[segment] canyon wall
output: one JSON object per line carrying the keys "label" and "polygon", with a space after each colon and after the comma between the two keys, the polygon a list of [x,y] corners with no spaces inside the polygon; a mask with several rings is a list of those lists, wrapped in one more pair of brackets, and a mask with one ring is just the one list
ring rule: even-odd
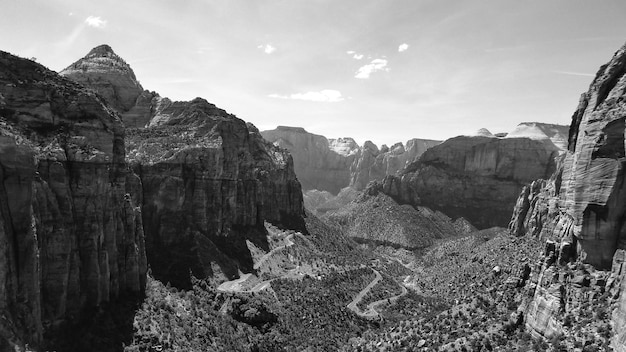
{"label": "canyon wall", "polygon": [[114,299],[125,293],[142,294],[145,285],[146,261],[141,213],[138,207],[141,203],[141,183],[125,164],[124,127],[119,117],[92,92],[33,62],[0,51],[0,252],[0,349],[29,342],[33,347],[41,344],[44,331],[63,325],[68,319],[77,320],[86,309]]}
{"label": "canyon wall", "polygon": [[[546,239],[545,260],[534,268],[536,273],[531,289],[532,297],[522,307],[527,328],[535,334],[549,336],[566,331],[568,327],[564,320],[565,316],[575,314],[583,302],[591,302],[600,309],[613,308],[612,324],[615,334],[613,346],[618,351],[626,351],[626,301],[624,293],[624,262],[626,246],[626,178],[624,174],[625,158],[624,136],[626,108],[624,104],[626,85],[626,47],[618,50],[609,63],[601,67],[586,93],[582,95],[579,105],[573,116],[570,128],[568,149],[556,173],[548,181],[536,181],[521,193],[509,228],[514,235],[534,235]],[[604,292],[610,292],[608,302]]]}
{"label": "canyon wall", "polygon": [[323,136],[312,134],[299,127],[292,127],[280,126],[275,129],[261,132],[262,136],[269,141],[290,151],[294,159],[296,174],[301,182],[304,190],[310,190],[327,191],[336,196],[344,187],[350,187],[359,191],[365,189],[370,181],[381,180],[387,175],[391,175],[402,169],[406,164],[415,160],[429,148],[442,142],[440,141],[421,139],[411,139],[406,144],[396,143],[390,148],[384,145],[379,149],[372,141],[366,141],[363,146],[359,146],[352,138],[327,139]]}
{"label": "canyon wall", "polygon": [[520,191],[525,184],[535,179],[548,177],[555,170],[555,158],[559,153],[559,149],[548,140],[534,140],[527,138],[503,138],[458,136],[427,150],[418,161],[410,164],[396,175],[390,175],[370,187],[378,188],[401,204],[409,204],[415,206],[425,206],[440,211],[453,218],[463,217],[480,229],[496,226],[506,227]]}

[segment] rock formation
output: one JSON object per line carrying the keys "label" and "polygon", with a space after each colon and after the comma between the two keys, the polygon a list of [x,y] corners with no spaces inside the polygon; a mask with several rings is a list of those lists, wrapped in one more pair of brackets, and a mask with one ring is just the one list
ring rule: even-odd
{"label": "rock formation", "polygon": [[624,138],[626,108],[623,102],[626,96],[626,46],[617,52],[609,63],[601,67],[587,92],[582,95],[579,105],[573,116],[570,128],[568,149],[559,168],[549,181],[537,181],[522,191],[509,227],[515,235],[535,235],[547,240],[544,261],[535,268],[536,274],[532,289],[533,296],[523,307],[527,328],[535,334],[550,336],[562,332],[568,328],[563,320],[565,315],[575,313],[584,302],[592,302],[602,306],[602,292],[610,291],[610,297],[614,298],[613,325],[615,351],[626,351],[626,301],[624,293],[624,262],[626,246],[626,190]]}
{"label": "rock formation", "polygon": [[140,180],[129,170],[125,162],[124,127],[118,116],[91,91],[66,79],[36,63],[0,51],[0,252],[0,351],[29,342],[33,347],[41,344],[44,329],[55,329],[69,320],[77,321],[86,309],[120,297],[124,293],[140,294],[145,287],[146,261],[141,213],[138,207],[142,202]]}
{"label": "rock formation", "polygon": [[563,152],[567,150],[568,138],[568,126],[535,122],[522,122],[515,129],[507,134],[505,138],[528,138],[536,140],[542,140],[546,141],[548,140]]}
{"label": "rock formation", "polygon": [[293,156],[297,177],[301,181],[304,190],[312,190],[327,191],[335,195],[342,189],[348,186],[357,190],[363,190],[370,181],[380,180],[387,175],[392,175],[403,168],[406,164],[413,161],[421,155],[429,148],[442,142],[439,141],[422,139],[411,139],[406,144],[396,143],[390,148],[384,145],[379,149],[372,141],[367,141],[360,148],[352,138],[343,138],[327,140],[324,136],[312,134],[299,127],[291,127],[279,126],[274,130],[260,132],[265,139],[290,151]]}
{"label": "rock formation", "polygon": [[413,207],[409,205],[400,205],[386,195],[371,188],[361,194],[353,201],[340,208],[325,214],[324,218],[342,228],[344,233],[358,242],[370,243],[389,246],[397,248],[414,249],[424,248],[433,244],[435,240],[449,237],[466,235],[477,230],[462,217],[454,221],[443,213],[424,207]]}
{"label": "rock formation", "polygon": [[453,218],[464,217],[480,229],[495,226],[507,226],[519,192],[525,184],[537,178],[546,177],[554,171],[555,165],[554,157],[558,155],[558,149],[550,144],[525,138],[517,138],[501,139],[493,137],[478,137],[458,136],[427,150],[419,160],[409,165],[397,175],[385,177],[383,181],[371,186],[380,189],[400,203],[416,206],[425,206],[442,212]]}
{"label": "rock formation", "polygon": [[304,190],[314,189],[327,191],[336,194],[350,183],[350,167],[356,156],[354,147],[356,143],[350,139],[333,140],[332,144],[324,136],[312,134],[299,127],[278,126],[275,130],[264,131],[260,133],[265,139],[278,146],[287,149],[293,157],[296,174]]}
{"label": "rock formation", "polygon": [[[301,226],[303,213],[301,188],[293,170],[293,162],[288,152],[265,141],[257,129],[201,98],[197,98],[189,102],[174,102],[153,92],[143,91],[130,67],[105,44],[93,49],[84,57],[64,70],[61,74],[98,92],[120,113],[127,127],[126,140],[127,160],[142,182],[142,212],[148,261],[156,278],[183,287],[189,285],[189,272],[198,277],[235,278],[240,270],[247,272],[252,271],[252,260],[246,244],[248,239],[260,247],[266,247],[264,221],[295,227]],[[337,142],[337,148],[342,148],[342,142]]]}
{"label": "rock formation", "polygon": [[107,45],[100,45],[89,52],[86,56],[72,64],[59,73],[64,76],[95,90],[111,108],[115,109],[122,117],[124,124],[128,127],[142,127],[146,125],[152,116],[151,106],[155,106],[158,95],[153,92],[144,91],[130,66]]}
{"label": "rock formation", "polygon": [[235,278],[240,270],[246,272],[252,271],[252,260],[245,241],[251,240],[259,247],[266,248],[264,220],[296,229],[301,226],[303,212],[301,187],[295,175],[291,156],[284,150],[265,141],[254,127],[216,107],[203,99],[198,98],[188,102],[176,102],[160,105],[148,128],[130,130],[127,139],[127,158],[143,182],[143,214],[148,260],[156,277],[180,286],[188,286],[190,269],[197,277]]}

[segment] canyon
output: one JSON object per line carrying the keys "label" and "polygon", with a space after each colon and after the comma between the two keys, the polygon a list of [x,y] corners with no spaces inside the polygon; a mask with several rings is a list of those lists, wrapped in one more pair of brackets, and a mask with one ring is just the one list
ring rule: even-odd
{"label": "canyon", "polygon": [[[202,98],[176,102],[143,88],[128,64],[107,45],[100,45],[58,74],[32,61],[0,51],[0,252],[0,350],[136,350],[301,350],[315,346],[321,350],[431,349],[446,350],[505,348],[547,350],[547,343],[578,351],[596,347],[626,352],[625,239],[626,206],[624,201],[626,46],[599,70],[588,91],[582,95],[570,127],[534,122],[520,123],[512,132],[492,134],[484,128],[471,136],[459,136],[443,141],[416,139],[379,148],[368,140],[361,147],[350,137],[330,139],[298,127],[281,126],[264,132]],[[124,338],[112,339],[110,333],[125,324]],[[375,307],[365,315],[359,305]]]}

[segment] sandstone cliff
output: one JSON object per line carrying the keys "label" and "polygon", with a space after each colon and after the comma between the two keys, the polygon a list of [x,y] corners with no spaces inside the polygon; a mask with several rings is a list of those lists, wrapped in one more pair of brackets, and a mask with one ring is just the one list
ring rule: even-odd
{"label": "sandstone cliff", "polygon": [[553,144],[524,138],[503,139],[479,136],[474,137],[458,136],[427,150],[419,160],[406,167],[397,175],[388,176],[382,181],[372,187],[379,188],[400,203],[416,206],[425,206],[442,212],[453,218],[463,217],[479,228],[508,225],[518,194],[523,185],[537,178],[546,177],[554,171],[555,165],[554,159],[558,154],[558,149]]}
{"label": "sandstone cliff", "polygon": [[4,350],[27,342],[35,346],[41,344],[44,331],[57,328],[69,320],[78,321],[86,308],[98,306],[127,292],[141,294],[145,285],[146,262],[142,221],[138,207],[141,202],[140,181],[125,165],[124,130],[121,119],[92,92],[33,62],[0,51],[0,252],[0,349]]}
{"label": "sandstone cliff", "polygon": [[[301,227],[303,212],[301,187],[294,173],[292,158],[286,151],[265,141],[257,129],[201,98],[186,102],[172,101],[153,92],[143,91],[130,67],[105,44],[93,49],[84,57],[64,70],[61,74],[98,92],[122,117],[126,126],[126,150],[127,160],[141,180],[141,205],[148,261],[156,278],[183,287],[189,286],[190,272],[199,277],[212,277],[217,280],[236,277],[239,271],[248,272],[252,271],[252,259],[245,241],[250,241],[262,248],[266,248],[264,220],[293,228]],[[336,148],[345,148],[348,144],[338,140]]]}
{"label": "sandstone cliff", "polygon": [[355,151],[356,143],[346,143],[342,140],[333,141],[332,145],[326,137],[309,133],[302,128],[294,127],[279,126],[274,130],[262,131],[261,135],[267,140],[282,148],[288,149],[293,157],[296,174],[304,190],[314,189],[327,191],[336,194],[350,183],[350,166],[355,159]]}
{"label": "sandstone cliff", "polygon": [[171,102],[158,106],[149,128],[129,130],[127,140],[127,157],[143,184],[143,214],[148,260],[156,277],[180,286],[188,286],[190,269],[197,277],[236,278],[239,271],[251,272],[253,263],[245,241],[250,240],[258,247],[267,248],[264,220],[291,228],[301,228],[303,212],[302,191],[294,172],[292,158],[286,151],[265,141],[255,128],[203,99],[198,98],[188,102]]}
{"label": "sandstone cliff", "polygon": [[535,279],[531,288],[532,298],[522,306],[526,320],[526,327],[536,334],[550,336],[573,329],[565,317],[574,315],[574,326],[581,325],[581,317],[577,314],[587,302],[592,302],[598,310],[608,308],[609,302],[604,292],[610,292],[614,309],[613,314],[614,348],[618,351],[626,351],[626,301],[624,293],[624,263],[626,244],[626,205],[624,136],[626,108],[623,103],[626,89],[626,46],[617,52],[609,63],[601,67],[587,92],[583,94],[570,126],[568,150],[559,168],[549,181],[537,181],[525,189],[520,196],[509,228],[516,235],[535,235],[547,240],[544,261],[535,267]]}
{"label": "sandstone cliff", "polygon": [[87,87],[94,89],[105,101],[108,106],[116,110],[122,117],[123,122],[128,127],[144,127],[153,115],[152,107],[157,103],[159,97],[156,93],[145,91],[136,78],[134,73],[130,66],[107,45],[101,45],[92,49],[86,56],[72,64],[59,73],[64,76]]}
{"label": "sandstone cliff", "polygon": [[384,145],[379,149],[372,141],[366,141],[362,147],[357,145],[352,138],[343,138],[327,140],[324,136],[312,134],[299,127],[291,127],[280,126],[273,130],[260,132],[265,139],[290,151],[293,156],[296,172],[304,190],[312,190],[327,191],[335,195],[343,188],[350,187],[359,191],[364,189],[370,181],[381,180],[387,175],[392,175],[420,156],[429,148],[442,142],[439,141],[422,139],[411,139],[406,144],[396,143],[390,148]]}

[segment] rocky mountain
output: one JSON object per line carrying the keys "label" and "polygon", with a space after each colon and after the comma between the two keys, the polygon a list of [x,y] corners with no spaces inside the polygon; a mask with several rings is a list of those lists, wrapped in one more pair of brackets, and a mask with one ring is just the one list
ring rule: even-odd
{"label": "rocky mountain", "polygon": [[624,292],[624,263],[626,256],[626,202],[624,169],[625,165],[625,130],[626,52],[626,46],[618,50],[609,63],[601,67],[586,93],[582,95],[570,125],[568,150],[554,175],[547,181],[535,181],[524,189],[518,200],[510,226],[513,234],[538,236],[546,241],[543,261],[537,265],[530,292],[531,296],[520,309],[524,316],[526,327],[536,335],[551,336],[583,330],[590,334],[601,334],[608,329],[598,324],[589,325],[584,314],[590,304],[596,321],[608,323],[609,318],[614,332],[613,346],[616,351],[626,351],[626,296]]}
{"label": "rocky mountain", "polygon": [[144,90],[130,66],[107,45],[101,45],[92,49],[86,56],[72,64],[60,72],[60,74],[96,91],[106,102],[108,106],[116,110],[122,117],[124,124],[128,127],[144,127],[150,120],[153,114],[152,108],[157,105],[160,100],[158,94]]}
{"label": "rocky mountain", "polygon": [[425,207],[419,207],[415,208],[409,205],[400,205],[383,192],[364,192],[357,196],[355,200],[327,214],[324,218],[341,228],[345,234],[358,242],[402,248],[411,250],[425,248],[435,243],[439,239],[466,235],[476,230],[472,225],[461,217],[454,221],[444,214]]}
{"label": "rocky mountain", "polygon": [[515,129],[507,134],[505,138],[529,138],[535,140],[542,140],[547,142],[548,140],[561,150],[566,152],[568,141],[568,126],[535,122],[522,122]]}
{"label": "rocky mountain", "polygon": [[0,52],[0,252],[0,315],[0,350],[7,350],[11,346],[23,346],[26,342],[35,347],[41,345],[44,332],[60,327],[67,319],[79,320],[85,311],[121,296],[138,295],[144,291],[147,268],[143,227],[140,206],[142,202],[141,180],[129,170],[125,161],[125,129],[119,117],[92,91],[68,80],[34,62]]}
{"label": "rocky mountain", "polygon": [[260,132],[263,138],[280,147],[289,150],[294,160],[295,171],[304,190],[314,189],[327,191],[336,194],[350,183],[350,166],[356,158],[358,147],[354,141],[350,139],[329,140],[324,136],[312,134],[299,127],[280,126],[273,130]]}
{"label": "rocky mountain", "polygon": [[335,195],[343,188],[348,187],[358,190],[363,190],[370,181],[380,180],[387,175],[394,174],[401,169],[408,163],[416,159],[429,148],[440,143],[439,141],[420,139],[411,139],[406,144],[396,143],[390,148],[384,145],[379,149],[372,141],[366,141],[363,146],[359,146],[352,138],[327,139],[323,136],[312,134],[299,127],[278,126],[275,130],[261,131],[262,136],[269,141],[288,150],[293,155],[296,173],[303,186],[303,190],[312,190],[327,191]]}
{"label": "rocky mountain", "polygon": [[425,206],[440,211],[453,218],[463,217],[480,229],[495,226],[504,226],[508,224],[520,190],[527,183],[535,179],[551,175],[555,168],[555,158],[559,153],[559,149],[552,144],[526,138],[499,138],[479,136],[458,136],[427,150],[418,161],[411,163],[396,175],[388,176],[370,187],[380,190],[402,204],[409,204],[415,206]]}
{"label": "rocky mountain", "polygon": [[[81,322],[84,313],[114,301],[124,301],[143,294],[148,264],[154,277],[181,287],[190,287],[190,272],[196,277],[222,280],[236,278],[240,272],[254,271],[249,245],[268,249],[266,221],[291,229],[304,229],[302,191],[294,172],[292,158],[286,151],[265,141],[256,128],[200,98],[187,102],[174,102],[150,92],[155,98],[146,100],[132,70],[107,46],[100,46],[64,71],[65,78],[36,63],[0,52],[0,249],[3,254],[0,258],[0,351],[20,346],[46,347],[45,335]],[[125,125],[128,113],[139,108],[148,113],[146,122]]]}

